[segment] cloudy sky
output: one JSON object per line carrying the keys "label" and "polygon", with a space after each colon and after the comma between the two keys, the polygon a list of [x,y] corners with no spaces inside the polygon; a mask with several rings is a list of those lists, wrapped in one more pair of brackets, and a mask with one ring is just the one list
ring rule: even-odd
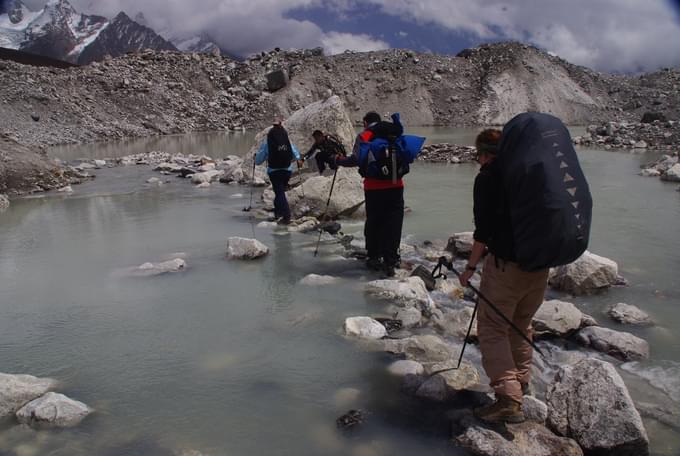
{"label": "cloudy sky", "polygon": [[[222,48],[234,54],[243,55],[275,47],[292,48],[323,46],[327,53],[337,53],[349,49],[362,51],[395,47],[443,53],[456,53],[461,49],[485,42],[512,39],[531,43],[575,63],[606,71],[633,72],[680,65],[680,0],[419,0],[85,0],[70,0],[78,10],[112,17],[121,9],[133,17],[139,12],[144,13],[150,25],[157,30],[171,30],[178,35],[208,32]],[[45,4],[45,0],[23,0],[27,5],[37,8]]]}

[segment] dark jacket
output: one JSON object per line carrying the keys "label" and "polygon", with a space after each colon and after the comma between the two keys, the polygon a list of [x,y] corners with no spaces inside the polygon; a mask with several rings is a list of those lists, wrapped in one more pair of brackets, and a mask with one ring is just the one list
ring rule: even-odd
{"label": "dark jacket", "polygon": [[499,258],[509,261],[515,261],[515,257],[513,244],[512,227],[510,216],[505,207],[499,174],[496,169],[496,160],[482,166],[475,179],[473,195],[474,201],[474,216],[475,230],[473,236],[476,241],[486,244],[490,252]]}

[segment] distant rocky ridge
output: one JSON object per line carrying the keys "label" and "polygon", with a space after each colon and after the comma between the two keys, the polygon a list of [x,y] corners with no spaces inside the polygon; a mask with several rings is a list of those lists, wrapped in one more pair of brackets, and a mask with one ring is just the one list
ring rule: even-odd
{"label": "distant rocky ridge", "polygon": [[[531,46],[513,42],[485,45],[454,56],[423,54],[397,49],[364,53],[349,52],[326,57],[322,50],[274,51],[258,54],[243,62],[207,54],[147,51],[69,70],[39,69],[1,61],[4,83],[0,89],[0,96],[5,102],[0,117],[0,129],[24,144],[41,146],[184,132],[264,127],[277,117],[286,117],[295,110],[333,94],[340,96],[353,121],[358,121],[366,110],[373,109],[384,114],[399,111],[407,127],[421,125],[473,126],[503,123],[519,112],[529,110],[552,112],[571,125],[605,124],[610,121],[631,123],[640,121],[646,112],[662,113],[669,120],[680,119],[680,70],[669,69],[637,77],[604,74],[571,64]],[[31,115],[39,115],[40,121],[33,121]]]}
{"label": "distant rocky ridge", "polygon": [[30,10],[19,0],[7,0],[5,4],[5,11],[0,11],[0,47],[17,50],[75,63],[84,64],[100,60],[107,56],[117,57],[129,52],[147,49],[166,50],[176,50],[175,46],[157,34],[153,30],[134,21],[121,11],[112,21],[101,16],[80,14],[65,0],[50,0],[42,10],[35,12]]}

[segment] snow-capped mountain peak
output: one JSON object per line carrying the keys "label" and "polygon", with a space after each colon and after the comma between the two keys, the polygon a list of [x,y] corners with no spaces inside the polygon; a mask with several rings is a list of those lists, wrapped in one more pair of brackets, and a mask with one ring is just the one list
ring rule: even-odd
{"label": "snow-capped mountain peak", "polygon": [[112,22],[102,16],[79,14],[67,0],[50,0],[39,12],[32,12],[18,0],[6,2],[5,11],[0,11],[0,47],[24,51],[76,63],[88,63],[102,58],[106,55],[115,56],[147,48],[175,50],[174,46],[163,39],[152,30],[136,23],[122,12]]}

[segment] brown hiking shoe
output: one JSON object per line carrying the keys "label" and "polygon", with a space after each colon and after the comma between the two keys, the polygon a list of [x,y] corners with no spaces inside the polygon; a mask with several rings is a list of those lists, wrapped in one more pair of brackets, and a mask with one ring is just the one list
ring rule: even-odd
{"label": "brown hiking shoe", "polygon": [[483,421],[491,423],[520,423],[526,421],[522,411],[521,404],[507,396],[498,394],[495,402],[489,405],[473,409],[475,417]]}

